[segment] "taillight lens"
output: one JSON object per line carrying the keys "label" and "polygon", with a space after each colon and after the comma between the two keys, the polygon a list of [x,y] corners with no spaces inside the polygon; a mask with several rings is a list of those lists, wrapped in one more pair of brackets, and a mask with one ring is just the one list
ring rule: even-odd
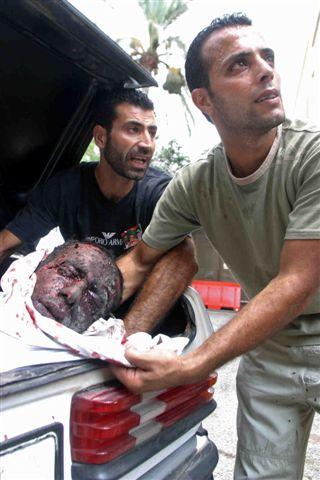
{"label": "taillight lens", "polygon": [[172,425],[180,419],[185,417],[199,406],[211,399],[213,395],[212,385],[216,382],[217,375],[213,374],[208,380],[194,384],[169,389],[155,396],[149,395],[138,395],[130,393],[124,386],[108,387],[101,385],[89,390],[78,393],[73,397],[71,411],[70,432],[72,461],[93,464],[99,464],[107,462],[119,456],[132,448],[137,444],[151,438],[159,431]]}

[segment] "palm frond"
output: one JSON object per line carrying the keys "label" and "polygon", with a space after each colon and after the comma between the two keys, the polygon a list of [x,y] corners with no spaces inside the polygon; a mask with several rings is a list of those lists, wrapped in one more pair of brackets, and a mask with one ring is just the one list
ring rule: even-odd
{"label": "palm frond", "polygon": [[172,0],[170,5],[168,5],[163,24],[163,27],[166,27],[173,23],[176,19],[186,12],[188,8],[187,4],[185,0]]}
{"label": "palm frond", "polygon": [[158,30],[154,22],[150,21],[149,20],[148,29],[150,45],[148,50],[152,52],[156,52],[159,46],[159,35]]}
{"label": "palm frond", "polygon": [[156,23],[164,28],[168,27],[171,24],[181,15],[186,12],[188,7],[186,1],[187,0],[171,0],[170,2],[167,0],[139,0],[139,5],[142,9],[145,15],[148,20]]}
{"label": "palm frond", "polygon": [[174,37],[170,36],[165,39],[165,44],[166,50],[170,49],[173,43],[175,43],[186,55],[186,45],[181,41],[180,37],[176,36]]}

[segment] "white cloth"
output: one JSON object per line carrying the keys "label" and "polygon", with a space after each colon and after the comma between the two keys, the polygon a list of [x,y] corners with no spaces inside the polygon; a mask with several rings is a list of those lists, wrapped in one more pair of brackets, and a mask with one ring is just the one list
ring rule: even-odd
{"label": "white cloth", "polygon": [[[82,334],[76,332],[56,321],[42,315],[34,308],[31,298],[36,280],[35,270],[41,260],[47,256],[50,251],[40,249],[15,261],[3,276],[1,280],[1,286],[3,290],[0,300],[0,341],[1,345],[0,364],[1,371],[6,371],[19,366],[77,360],[84,358],[92,358],[131,366],[124,356],[125,348],[124,342],[125,332],[123,321],[119,319],[111,318],[107,320],[101,318],[95,322]],[[132,335],[126,340],[137,349],[143,351],[154,349],[166,349],[180,354],[189,339],[180,337],[172,338],[160,334],[153,338],[147,333],[140,332]]]}

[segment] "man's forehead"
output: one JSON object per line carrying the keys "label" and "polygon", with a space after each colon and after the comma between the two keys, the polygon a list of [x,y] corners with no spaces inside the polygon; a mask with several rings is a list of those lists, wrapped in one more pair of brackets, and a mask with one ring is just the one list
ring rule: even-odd
{"label": "man's forehead", "polygon": [[142,123],[146,125],[156,125],[155,112],[152,110],[147,110],[137,105],[133,105],[125,102],[123,102],[116,107],[116,111],[117,115],[116,119],[122,123],[126,123],[131,121],[136,122]]}
{"label": "man's forehead", "polygon": [[76,259],[77,257],[86,258],[89,260],[98,255],[105,256],[98,246],[96,246],[93,244],[86,244],[77,243],[65,246],[52,261],[57,264],[65,261],[71,258]]}
{"label": "man's forehead", "polygon": [[204,43],[202,52],[203,58],[207,64],[218,63],[223,63],[229,56],[242,51],[249,51],[266,48],[266,42],[262,36],[254,27],[245,25],[238,25],[232,26],[225,27],[213,32]]}

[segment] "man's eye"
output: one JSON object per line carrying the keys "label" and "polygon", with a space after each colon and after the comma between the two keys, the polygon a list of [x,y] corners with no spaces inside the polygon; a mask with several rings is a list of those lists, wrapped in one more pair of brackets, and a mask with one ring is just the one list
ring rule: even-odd
{"label": "man's eye", "polygon": [[274,66],[274,55],[270,55],[272,54],[269,55],[265,57],[265,61],[269,63],[270,65]]}
{"label": "man's eye", "polygon": [[139,127],[138,127],[132,126],[134,127],[129,127],[128,130],[129,132],[135,134],[139,133]]}
{"label": "man's eye", "polygon": [[87,290],[87,294],[89,298],[94,304],[98,305],[100,304],[102,299],[101,299],[96,290],[95,290],[91,288]]}
{"label": "man's eye", "polygon": [[58,274],[64,276],[64,277],[68,277],[73,276],[72,272],[66,267],[64,266],[60,266],[57,270]]}
{"label": "man's eye", "polygon": [[248,66],[247,65],[247,62],[244,60],[238,60],[238,61],[234,63],[234,68],[241,67],[239,68],[244,67]]}
{"label": "man's eye", "polygon": [[79,272],[73,267],[70,265],[60,265],[57,270],[58,274],[66,278],[73,278],[71,279],[81,278],[81,276]]}
{"label": "man's eye", "polygon": [[157,137],[157,130],[149,130],[150,137],[154,139],[158,138]]}
{"label": "man's eye", "polygon": [[240,59],[231,64],[231,65],[229,69],[231,73],[235,72],[236,73],[241,71],[247,68],[248,64],[246,60],[242,59]]}

